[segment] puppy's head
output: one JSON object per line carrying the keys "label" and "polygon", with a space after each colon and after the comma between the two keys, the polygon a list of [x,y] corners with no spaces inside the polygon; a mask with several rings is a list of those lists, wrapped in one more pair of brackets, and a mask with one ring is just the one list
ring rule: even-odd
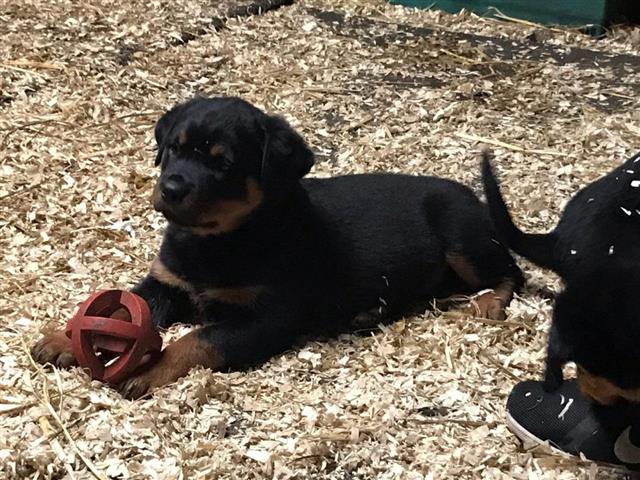
{"label": "puppy's head", "polygon": [[314,160],[312,153],[302,138],[281,118],[267,115],[241,99],[230,97],[226,98],[197,98],[178,105],[163,115],[157,123],[155,133],[158,150],[155,164],[161,166],[161,174],[155,187],[153,197],[154,208],[163,213],[171,223],[203,236],[232,232],[266,201],[274,202],[286,196],[293,186],[310,170]]}

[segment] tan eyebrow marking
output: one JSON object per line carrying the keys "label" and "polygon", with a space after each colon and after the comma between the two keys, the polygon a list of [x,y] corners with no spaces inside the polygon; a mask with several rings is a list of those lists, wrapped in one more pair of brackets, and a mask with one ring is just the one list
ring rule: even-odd
{"label": "tan eyebrow marking", "polygon": [[196,226],[188,228],[196,235],[209,235],[232,231],[239,227],[250,213],[258,207],[262,202],[264,197],[264,193],[256,180],[252,177],[246,178],[246,185],[247,193],[245,198],[238,199],[220,200],[216,202],[205,212],[200,216],[201,223],[213,224],[213,227],[202,227]]}
{"label": "tan eyebrow marking", "polygon": [[224,153],[225,149],[226,148],[222,145],[218,144],[215,144],[210,147],[209,153],[213,156],[218,156]]}

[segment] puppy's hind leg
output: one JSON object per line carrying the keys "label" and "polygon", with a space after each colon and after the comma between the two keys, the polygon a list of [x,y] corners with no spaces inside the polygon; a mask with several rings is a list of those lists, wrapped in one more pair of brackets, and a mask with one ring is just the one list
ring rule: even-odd
{"label": "puppy's hind leg", "polygon": [[470,190],[457,192],[451,196],[448,203],[439,202],[435,199],[431,199],[428,220],[431,227],[440,239],[446,262],[450,268],[466,287],[466,292],[452,292],[456,293],[467,293],[474,290],[493,289],[490,293],[478,297],[475,301],[477,308],[476,315],[493,319],[504,319],[505,309],[515,293],[523,286],[524,278],[507,247],[498,241],[490,218],[486,209]]}
{"label": "puppy's hind leg", "polygon": [[514,292],[521,288],[523,281],[522,274],[509,255],[492,255],[490,250],[483,252],[458,253],[450,252],[446,254],[447,263],[455,273],[459,277],[472,289],[480,290],[485,289],[491,289],[474,298],[471,303],[471,313],[481,317],[499,320],[505,319],[505,309],[512,300]]}
{"label": "puppy's hind leg", "polygon": [[562,368],[570,359],[569,351],[560,338],[555,324],[552,324],[549,333],[545,371],[543,383],[543,387],[546,392],[552,392],[558,389],[564,380]]}

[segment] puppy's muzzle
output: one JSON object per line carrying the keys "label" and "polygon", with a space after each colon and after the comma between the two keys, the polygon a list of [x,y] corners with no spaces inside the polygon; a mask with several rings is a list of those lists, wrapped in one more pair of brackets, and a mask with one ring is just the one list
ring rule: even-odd
{"label": "puppy's muzzle", "polygon": [[174,174],[161,181],[160,190],[162,200],[170,205],[176,205],[182,202],[192,190],[193,186],[181,175]]}

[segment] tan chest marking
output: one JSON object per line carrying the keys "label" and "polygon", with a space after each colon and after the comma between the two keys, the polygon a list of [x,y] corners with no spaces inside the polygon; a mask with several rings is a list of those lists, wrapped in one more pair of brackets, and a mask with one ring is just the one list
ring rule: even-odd
{"label": "tan chest marking", "polygon": [[578,383],[583,394],[592,398],[597,402],[604,405],[610,405],[617,402],[621,398],[631,402],[640,402],[640,388],[630,389],[622,389],[604,377],[600,377],[592,374],[582,367],[578,365]]}
{"label": "tan chest marking", "polygon": [[188,293],[193,302],[200,305],[209,301],[214,301],[226,304],[246,306],[254,304],[259,295],[265,291],[264,286],[256,286],[232,288],[220,288],[196,289],[192,284],[181,278],[169,270],[157,256],[153,262],[151,268],[151,275],[162,283],[179,289]]}

